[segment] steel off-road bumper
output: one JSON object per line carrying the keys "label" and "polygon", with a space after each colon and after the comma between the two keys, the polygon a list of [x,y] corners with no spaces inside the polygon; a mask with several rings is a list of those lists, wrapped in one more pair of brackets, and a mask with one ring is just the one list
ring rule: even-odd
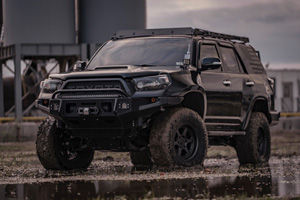
{"label": "steel off-road bumper", "polygon": [[122,98],[108,98],[86,99],[50,99],[48,107],[42,105],[42,100],[37,100],[37,107],[52,116],[66,124],[71,130],[78,129],[84,130],[93,129],[105,129],[109,130],[118,129],[131,128],[134,124],[134,128],[140,126],[142,122],[141,118],[151,115],[159,111],[161,107],[177,105],[183,100],[183,97],[167,97],[145,98],[138,98],[124,97]]}

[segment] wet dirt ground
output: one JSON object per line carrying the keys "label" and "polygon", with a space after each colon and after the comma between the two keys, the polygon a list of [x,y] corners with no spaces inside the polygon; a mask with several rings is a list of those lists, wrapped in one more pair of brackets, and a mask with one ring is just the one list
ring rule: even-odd
{"label": "wet dirt ground", "polygon": [[272,156],[268,165],[255,168],[251,166],[239,166],[234,149],[227,147],[213,147],[209,149],[207,158],[204,163],[204,167],[182,168],[170,169],[134,170],[130,161],[128,153],[96,152],[94,161],[86,171],[46,171],[39,162],[35,152],[35,146],[33,142],[21,143],[0,143],[0,199],[105,199],[109,198],[122,199],[149,199],[156,198],[169,199],[180,198],[185,199],[189,198],[194,199],[229,199],[236,198],[241,199],[248,198],[277,199],[300,198],[300,132],[289,132],[285,133],[277,132],[272,134]]}

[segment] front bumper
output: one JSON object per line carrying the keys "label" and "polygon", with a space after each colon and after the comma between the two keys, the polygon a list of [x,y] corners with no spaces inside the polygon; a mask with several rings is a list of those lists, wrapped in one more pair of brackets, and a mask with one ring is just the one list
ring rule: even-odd
{"label": "front bumper", "polygon": [[144,98],[139,98],[124,97],[120,98],[113,98],[81,99],[50,99],[47,107],[43,105],[43,99],[38,99],[36,103],[38,108],[50,115],[61,121],[71,129],[106,129],[111,131],[115,129],[121,129],[141,126],[142,121],[141,118],[150,116],[159,111],[164,106],[169,106],[178,105],[183,99],[183,97],[166,97]]}

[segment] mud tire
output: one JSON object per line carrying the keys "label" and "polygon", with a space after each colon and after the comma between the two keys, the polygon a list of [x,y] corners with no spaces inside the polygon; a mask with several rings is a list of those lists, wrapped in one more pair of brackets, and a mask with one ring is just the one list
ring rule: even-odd
{"label": "mud tire", "polygon": [[132,162],[134,166],[135,167],[142,167],[151,168],[153,164],[153,161],[152,161],[149,148],[148,147],[138,152],[130,152],[131,163]]}
{"label": "mud tire", "polygon": [[150,151],[152,158],[154,162],[157,166],[188,166],[199,165],[203,164],[206,155],[208,144],[208,137],[206,129],[203,121],[201,117],[194,111],[190,109],[186,108],[174,108],[161,113],[155,121],[151,129],[150,138]]}
{"label": "mud tire", "polygon": [[74,156],[71,158],[67,158],[63,153],[64,150],[61,147],[62,140],[61,139],[63,134],[67,134],[63,130],[56,128],[56,122],[54,118],[49,117],[43,121],[39,128],[36,141],[36,151],[39,159],[44,168],[48,170],[61,170],[82,169],[86,169],[91,163],[93,159],[94,154],[93,150],[82,151],[78,152],[73,152]]}
{"label": "mud tire", "polygon": [[271,145],[271,140],[270,135],[269,124],[267,119],[264,113],[258,112],[253,112],[248,126],[246,130],[246,136],[235,136],[235,149],[237,153],[238,158],[241,165],[250,164],[256,165],[268,163],[270,157]]}

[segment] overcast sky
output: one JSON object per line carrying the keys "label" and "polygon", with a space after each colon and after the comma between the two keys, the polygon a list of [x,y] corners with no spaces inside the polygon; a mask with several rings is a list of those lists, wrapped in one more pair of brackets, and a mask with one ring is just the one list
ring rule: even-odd
{"label": "overcast sky", "polygon": [[147,28],[178,27],[195,27],[208,30],[225,33],[250,37],[250,44],[260,51],[263,63],[270,63],[270,67],[275,68],[296,67],[300,69],[300,0],[250,0],[246,1],[238,0],[147,0]]}

